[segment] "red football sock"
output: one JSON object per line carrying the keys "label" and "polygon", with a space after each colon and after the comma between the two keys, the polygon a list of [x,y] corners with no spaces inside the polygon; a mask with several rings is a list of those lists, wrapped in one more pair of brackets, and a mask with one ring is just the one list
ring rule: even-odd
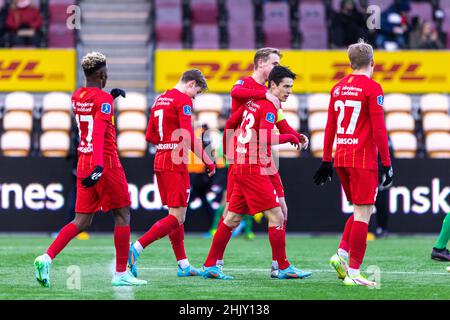
{"label": "red football sock", "polygon": [[212,244],[206,260],[204,264],[205,267],[210,267],[216,265],[217,260],[223,260],[224,252],[227,245],[231,237],[232,233],[232,228],[223,223],[223,221],[219,223],[219,224],[216,232],[214,236]]}
{"label": "red football sock", "polygon": [[[224,251],[220,252],[222,253],[217,253],[219,254],[218,259],[218,260],[222,260],[223,262]],[[222,222],[223,224],[224,219],[223,215],[221,215],[218,225],[219,226]]]}
{"label": "red football sock", "polygon": [[127,267],[127,262],[129,250],[130,240],[130,226],[115,226],[114,231],[114,242],[116,253],[116,272],[125,272]]}
{"label": "red football sock", "polygon": [[178,218],[170,214],[168,216],[157,221],[142,237],[138,239],[139,242],[142,246],[144,248],[151,244],[153,242],[162,238],[167,235],[172,231],[179,226]]}
{"label": "red football sock", "polygon": [[341,241],[339,247],[339,248],[344,250],[347,252],[349,252],[350,248],[350,236],[354,219],[354,215],[352,214],[348,219],[345,226]]}
{"label": "red football sock", "polygon": [[269,227],[268,231],[269,235],[269,239],[272,250],[273,261],[275,259],[278,263],[279,269],[283,270],[287,268],[291,265],[290,264],[286,256],[286,233],[284,229],[280,229],[277,227]]}
{"label": "red football sock", "polygon": [[186,256],[184,244],[184,223],[177,228],[172,231],[169,235],[169,236],[174,253],[176,257],[177,261],[182,260],[187,258]]}
{"label": "red football sock", "polygon": [[359,269],[363,261],[365,253],[366,247],[366,243],[368,231],[368,224],[364,222],[360,221],[354,221],[351,231],[350,238],[350,256],[349,267],[353,269]]}
{"label": "red football sock", "polygon": [[49,247],[46,253],[51,257],[49,258],[54,259],[66,246],[74,237],[78,235],[79,231],[78,227],[73,223],[71,222],[64,226],[59,232],[57,237]]}

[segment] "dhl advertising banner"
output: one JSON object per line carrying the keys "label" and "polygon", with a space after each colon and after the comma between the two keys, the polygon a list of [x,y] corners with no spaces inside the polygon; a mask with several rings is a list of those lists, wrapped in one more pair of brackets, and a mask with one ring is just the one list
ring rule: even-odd
{"label": "dhl advertising banner", "polygon": [[[253,59],[254,51],[198,50],[160,50],[155,52],[155,90],[160,92],[173,87],[184,70],[192,68],[201,69],[207,78],[210,92],[228,93],[235,82],[241,77],[251,75],[253,68]],[[374,79],[381,83],[385,92],[418,93],[438,92],[443,93],[450,93],[450,51],[399,51],[393,52],[375,51],[375,66]],[[282,52],[281,64],[289,67],[298,74],[298,78],[295,82],[293,90],[298,93],[329,92],[333,85],[351,71],[346,51],[297,51],[287,50]]]}
{"label": "dhl advertising banner", "polygon": [[0,51],[0,92],[9,91],[24,91],[35,92],[58,91],[74,91],[76,83],[76,51],[71,49],[25,49],[21,50],[15,49],[5,49]]}

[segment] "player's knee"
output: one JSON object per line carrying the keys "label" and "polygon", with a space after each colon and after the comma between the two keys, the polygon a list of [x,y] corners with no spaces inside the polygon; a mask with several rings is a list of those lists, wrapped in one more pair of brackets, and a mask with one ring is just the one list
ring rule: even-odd
{"label": "player's knee", "polygon": [[232,215],[228,214],[224,219],[224,224],[233,229],[237,227],[240,223],[241,219],[239,219],[239,217],[235,215]]}

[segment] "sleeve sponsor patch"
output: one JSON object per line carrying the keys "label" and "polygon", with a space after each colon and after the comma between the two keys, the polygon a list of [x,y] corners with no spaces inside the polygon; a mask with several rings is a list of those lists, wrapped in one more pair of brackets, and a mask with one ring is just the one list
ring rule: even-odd
{"label": "sleeve sponsor patch", "polygon": [[275,114],[271,112],[268,112],[266,115],[266,121],[268,121],[270,123],[275,123],[275,118],[276,120]]}
{"label": "sleeve sponsor patch", "polygon": [[379,95],[378,97],[377,95],[377,102],[379,106],[383,106],[384,99],[383,95]]}
{"label": "sleeve sponsor patch", "polygon": [[111,112],[111,104],[107,103],[103,103],[101,106],[101,112],[105,114],[110,114]]}
{"label": "sleeve sponsor patch", "polygon": [[243,80],[240,80],[236,81],[235,85],[244,85],[244,81]]}
{"label": "sleeve sponsor patch", "polygon": [[191,108],[192,107],[188,105],[184,105],[183,108],[183,114],[186,115],[190,116],[192,113]]}

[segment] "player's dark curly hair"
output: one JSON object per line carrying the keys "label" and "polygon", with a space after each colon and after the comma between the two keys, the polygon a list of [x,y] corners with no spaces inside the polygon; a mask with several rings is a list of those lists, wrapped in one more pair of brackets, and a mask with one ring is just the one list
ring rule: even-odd
{"label": "player's dark curly hair", "polygon": [[269,75],[268,82],[269,88],[272,80],[278,86],[282,81],[285,78],[290,78],[294,80],[296,79],[297,75],[293,72],[287,67],[283,66],[274,66],[272,70]]}

